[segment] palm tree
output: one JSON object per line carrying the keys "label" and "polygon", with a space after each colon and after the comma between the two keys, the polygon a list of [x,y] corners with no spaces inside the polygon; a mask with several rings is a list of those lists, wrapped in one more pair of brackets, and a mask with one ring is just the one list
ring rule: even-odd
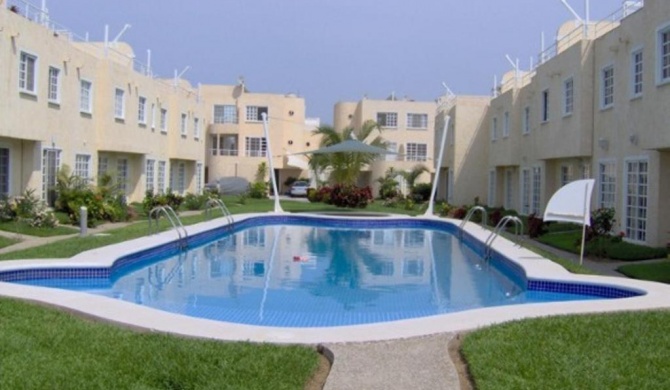
{"label": "palm tree", "polygon": [[411,171],[402,171],[402,175],[405,180],[410,191],[415,187],[415,183],[419,176],[425,172],[428,172],[429,170],[424,164],[418,164],[413,167]]}
{"label": "palm tree", "polygon": [[[329,154],[313,154],[310,160],[310,166],[316,171],[322,171],[328,168],[331,168],[330,181],[336,184],[351,186],[355,184],[361,171],[365,165],[369,164],[377,158],[376,154],[356,152],[340,152]],[[321,126],[314,130],[313,134],[322,136],[320,147],[326,147],[331,146],[352,138],[362,141],[362,142],[372,137],[375,131],[381,133],[381,129],[377,123],[373,121],[366,121],[360,129],[355,129],[351,127],[347,127],[338,133],[332,126],[326,125]],[[368,144],[386,149],[387,145],[381,136],[377,135]]]}

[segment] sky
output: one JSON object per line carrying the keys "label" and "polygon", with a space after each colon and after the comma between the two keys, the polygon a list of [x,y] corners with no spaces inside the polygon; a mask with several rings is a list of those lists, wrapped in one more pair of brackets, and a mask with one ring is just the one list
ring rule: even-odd
{"label": "sky", "polygon": [[[259,0],[46,0],[52,19],[82,37],[88,32],[89,40],[104,41],[104,26],[109,25],[110,39],[117,35],[127,23],[131,25],[120,38],[132,46],[139,61],[146,62],[147,49],[151,50],[151,64],[155,75],[167,78],[189,67],[182,77],[194,84],[235,84],[242,75],[250,92],[287,94],[296,93],[305,99],[308,117],[319,117],[323,123],[332,123],[333,107],[339,101],[357,101],[366,96],[371,99],[384,99],[392,94],[420,101],[431,101],[444,94],[443,81],[456,95],[489,95],[495,74],[499,78],[512,67],[505,56],[519,59],[522,69],[529,69],[531,56],[538,57],[543,31],[548,46],[562,23],[575,18],[559,0]],[[621,7],[622,0],[591,0],[591,19],[603,19]],[[567,0],[580,16],[585,17],[585,0]],[[35,4],[41,4],[41,0],[30,0]]]}

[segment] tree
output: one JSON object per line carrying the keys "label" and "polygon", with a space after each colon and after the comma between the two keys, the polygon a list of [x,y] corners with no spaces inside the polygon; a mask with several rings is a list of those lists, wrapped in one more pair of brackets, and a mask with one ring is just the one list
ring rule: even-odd
{"label": "tree", "polygon": [[[316,172],[331,169],[330,180],[333,184],[349,186],[355,185],[359,175],[364,166],[369,164],[377,158],[376,154],[356,152],[340,152],[329,154],[313,154],[310,159],[310,165]],[[363,142],[372,137],[370,145],[386,149],[387,145],[381,136],[381,129],[377,123],[373,121],[366,121],[360,129],[355,129],[351,127],[347,127],[340,132],[336,131],[332,126],[327,125],[321,126],[314,130],[313,134],[322,136],[320,147],[328,147],[342,142],[348,139],[354,138]],[[380,133],[372,138],[375,132]]]}
{"label": "tree", "polygon": [[425,172],[428,172],[429,170],[424,164],[418,164],[413,167],[411,171],[403,171],[402,174],[407,183],[407,185],[410,191],[415,187],[415,183],[419,176]]}
{"label": "tree", "polygon": [[379,193],[380,198],[384,199],[395,198],[398,194],[398,187],[399,183],[396,179],[397,176],[402,175],[402,172],[397,170],[392,167],[389,167],[386,172],[384,176],[377,179],[377,182],[380,184]]}

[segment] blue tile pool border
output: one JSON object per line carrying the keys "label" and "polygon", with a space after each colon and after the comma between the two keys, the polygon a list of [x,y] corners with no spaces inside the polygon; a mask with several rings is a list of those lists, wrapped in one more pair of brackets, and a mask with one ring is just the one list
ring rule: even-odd
{"label": "blue tile pool border", "polygon": [[[250,217],[230,225],[226,225],[193,235],[188,237],[188,247],[194,247],[248,228],[270,225],[303,225],[307,222],[325,227],[349,229],[364,228],[370,229],[379,228],[430,229],[455,235],[459,235],[459,227],[446,221],[421,219],[336,219],[302,215],[272,215]],[[0,271],[0,282],[18,282],[39,279],[110,279],[148,261],[156,260],[179,253],[181,246],[177,240],[168,243],[122,256],[115,260],[111,267],[66,267],[38,268]],[[624,298],[643,295],[641,292],[625,288],[576,282],[563,282],[547,280],[528,279],[522,266],[493,249],[487,261],[494,267],[522,288],[532,291],[552,292],[587,295],[604,298]],[[464,231],[460,241],[484,259],[485,244]]]}

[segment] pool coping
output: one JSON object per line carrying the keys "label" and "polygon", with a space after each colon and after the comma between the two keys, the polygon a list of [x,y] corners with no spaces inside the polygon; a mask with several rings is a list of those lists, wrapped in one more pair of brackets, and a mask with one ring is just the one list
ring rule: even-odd
{"label": "pool coping", "polygon": [[[299,344],[309,344],[389,340],[441,333],[466,331],[506,321],[545,316],[670,308],[670,285],[615,277],[571,274],[561,266],[501,237],[495,240],[494,249],[517,263],[525,271],[527,278],[553,281],[592,284],[644,291],[644,295],[627,298],[530,304],[492,307],[427,317],[371,324],[312,328],[266,327],[207,320],[162,311],[115,299],[72,291],[0,282],[0,295],[38,302],[67,309],[110,322],[155,332],[163,332],[192,337],[226,340]],[[31,268],[53,268],[110,267],[121,255],[157,247],[175,241],[175,231],[169,231],[87,251],[68,259],[15,260],[0,262],[0,272]],[[186,227],[190,236],[216,229],[227,223],[225,219],[220,218]],[[475,239],[485,242],[490,232],[473,223],[467,223],[463,230]],[[235,222],[268,214],[256,213],[232,216]],[[425,217],[413,217],[418,219],[446,221],[458,226],[459,220]],[[388,215],[383,220],[408,219],[406,215]],[[321,214],[301,213],[300,215],[322,218],[337,218]],[[297,215],[289,213],[274,213],[273,215]],[[369,222],[370,216],[359,217]]]}

